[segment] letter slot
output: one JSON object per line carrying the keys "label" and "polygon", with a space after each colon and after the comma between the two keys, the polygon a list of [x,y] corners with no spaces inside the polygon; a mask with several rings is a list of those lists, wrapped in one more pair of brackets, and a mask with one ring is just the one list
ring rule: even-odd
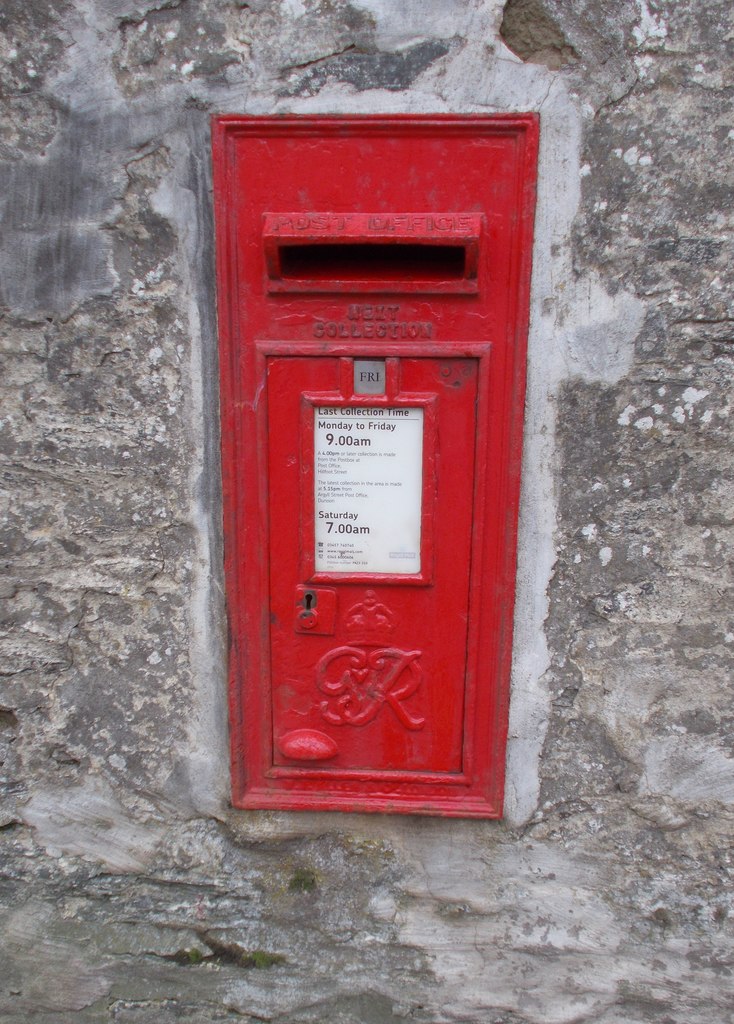
{"label": "letter slot", "polygon": [[404,213],[390,215],[314,213],[308,216],[286,213],[265,215],[263,233],[269,292],[342,292],[347,291],[393,293],[471,293],[476,292],[482,217],[467,213],[431,215]]}

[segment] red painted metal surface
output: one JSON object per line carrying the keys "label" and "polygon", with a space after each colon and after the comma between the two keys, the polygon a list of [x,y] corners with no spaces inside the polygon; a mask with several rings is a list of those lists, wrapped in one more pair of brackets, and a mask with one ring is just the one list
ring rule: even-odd
{"label": "red painted metal surface", "polygon": [[230,694],[233,804],[242,808],[327,809],[496,817],[502,814],[520,471],[528,302],[538,131],[537,117],[531,114],[492,117],[214,118],[213,131],[219,298],[225,565],[230,626]]}

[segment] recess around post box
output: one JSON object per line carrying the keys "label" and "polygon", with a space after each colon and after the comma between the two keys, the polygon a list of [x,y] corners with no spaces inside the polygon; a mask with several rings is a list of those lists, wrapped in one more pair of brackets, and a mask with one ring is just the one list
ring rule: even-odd
{"label": "recess around post box", "polygon": [[528,309],[538,132],[537,115],[214,118],[213,131],[219,306],[225,567],[230,628],[230,703],[233,804],[241,808],[325,809],[500,817],[502,810],[510,671]]}

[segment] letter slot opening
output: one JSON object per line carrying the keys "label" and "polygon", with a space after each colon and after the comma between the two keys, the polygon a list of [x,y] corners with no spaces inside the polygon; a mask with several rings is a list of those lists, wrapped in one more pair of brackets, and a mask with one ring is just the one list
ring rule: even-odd
{"label": "letter slot opening", "polygon": [[478,276],[481,217],[470,214],[422,215],[306,214],[282,215],[274,214],[265,216],[264,240],[269,292],[320,292],[469,293],[478,291]]}
{"label": "letter slot opening", "polygon": [[385,243],[363,243],[288,245],[280,248],[281,273],[283,278],[311,280],[315,282],[377,280],[390,280],[400,284],[416,280],[427,281],[460,280],[466,277],[466,250],[464,246]]}

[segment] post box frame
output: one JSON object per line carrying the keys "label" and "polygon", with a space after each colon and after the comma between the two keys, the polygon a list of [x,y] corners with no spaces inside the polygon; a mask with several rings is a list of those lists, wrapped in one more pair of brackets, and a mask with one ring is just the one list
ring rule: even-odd
{"label": "post box frame", "polygon": [[[213,137],[219,313],[225,573],[230,630],[230,712],[233,803],[236,807],[421,813],[466,817],[501,817],[512,645],[512,627],[534,201],[538,138],[536,114],[492,116],[413,116],[247,118],[230,116],[213,119]],[[473,493],[472,563],[469,578],[470,624],[467,644],[464,769],[447,780],[444,773],[370,770],[343,771],[336,786],[334,770],[323,765],[281,767],[274,764],[270,663],[266,639],[269,634],[269,552],[267,436],[267,365],[272,358],[326,358],[348,360],[357,354],[362,358],[476,359],[480,368]],[[235,151],[238,139],[290,136],[311,140],[354,130],[376,138],[398,132],[408,136],[434,130],[448,139],[490,133],[513,140],[518,152],[513,173],[517,222],[505,270],[511,293],[503,322],[491,338],[445,337],[437,339],[391,341],[337,336],[315,340],[262,334],[248,325],[249,287],[239,267],[243,243],[236,230],[237,190]],[[278,266],[271,239],[266,238],[262,294],[272,293]],[[430,583],[430,566],[421,565],[423,579],[388,577],[396,585]],[[501,509],[488,536],[484,513],[489,500]],[[378,290],[352,281],[341,291],[352,297]],[[329,587],[339,580],[328,573],[311,575],[315,583]],[[489,402],[501,403],[506,416],[498,423]],[[435,541],[429,530],[422,539],[430,559]],[[300,516],[302,532],[308,530],[307,508]],[[492,225],[482,225],[482,233],[492,238]],[[309,291],[296,281],[293,292]],[[490,388],[490,372],[498,376]]]}

